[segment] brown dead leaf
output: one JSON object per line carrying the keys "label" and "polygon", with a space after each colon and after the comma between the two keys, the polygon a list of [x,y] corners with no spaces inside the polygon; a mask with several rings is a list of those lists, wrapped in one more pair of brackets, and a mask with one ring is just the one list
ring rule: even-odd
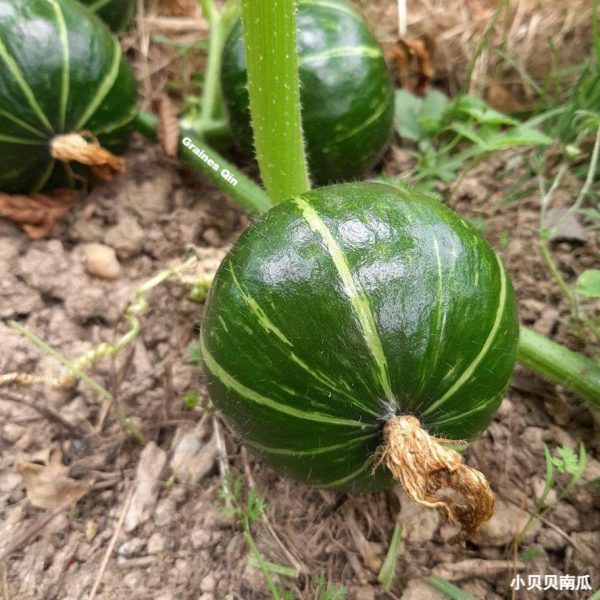
{"label": "brown dead leaf", "polygon": [[24,195],[0,193],[0,216],[8,219],[19,225],[31,239],[40,239],[46,236],[80,198],[80,192],[67,189],[61,189],[45,194],[35,194],[30,196]]}
{"label": "brown dead leaf", "polygon": [[497,83],[491,82],[487,90],[486,97],[487,103],[497,110],[510,113],[524,110],[525,106],[504,86]]}
{"label": "brown dead leaf", "polygon": [[54,509],[66,502],[70,498],[78,496],[88,487],[87,483],[76,481],[67,476],[68,468],[62,464],[62,452],[57,448],[50,448],[44,465],[31,462],[19,463],[16,468],[25,481],[27,496],[31,503],[38,508]]}
{"label": "brown dead leaf", "polygon": [[172,16],[189,16],[194,13],[195,3],[191,0],[159,0],[159,9],[161,14]]}
{"label": "brown dead leaf", "polygon": [[399,83],[404,87],[420,95],[425,94],[435,74],[433,66],[433,58],[435,50],[434,40],[429,36],[424,34],[418,38],[400,38],[391,47],[389,53]]}
{"label": "brown dead leaf", "polygon": [[176,157],[180,132],[178,118],[176,109],[172,101],[166,94],[162,94],[155,103],[159,118],[158,135],[161,146],[166,156],[172,157]]}

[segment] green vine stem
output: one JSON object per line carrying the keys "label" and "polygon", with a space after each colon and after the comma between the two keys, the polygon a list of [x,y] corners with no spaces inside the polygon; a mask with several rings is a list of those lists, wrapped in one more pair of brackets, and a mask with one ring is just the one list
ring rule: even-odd
{"label": "green vine stem", "polygon": [[[235,201],[242,208],[252,215],[259,215],[267,211],[272,205],[271,201],[263,189],[217,152],[195,136],[184,132],[180,136],[178,148],[179,157],[202,174]],[[133,123],[136,130],[153,141],[157,140],[157,118],[149,113],[140,112]]]}
{"label": "green vine stem", "polygon": [[184,128],[192,130],[198,137],[211,140],[224,138],[230,134],[229,121],[224,111],[220,79],[223,49],[228,35],[232,26],[240,14],[239,0],[228,0],[220,11],[212,0],[198,0],[203,13],[209,24],[210,34],[207,63],[204,78],[200,110],[200,114],[190,115],[181,121]]}
{"label": "green vine stem", "polygon": [[525,327],[521,327],[518,355],[518,361],[535,373],[553,383],[557,384],[579,396],[590,403],[595,409],[600,410],[600,366],[597,362],[571,350]]}
{"label": "green vine stem", "polygon": [[244,39],[248,76],[248,86],[256,152],[262,179],[271,199],[276,202],[307,191],[310,187],[302,130],[297,48],[296,21],[295,16],[296,2],[292,0],[242,0],[242,18],[244,26]]}

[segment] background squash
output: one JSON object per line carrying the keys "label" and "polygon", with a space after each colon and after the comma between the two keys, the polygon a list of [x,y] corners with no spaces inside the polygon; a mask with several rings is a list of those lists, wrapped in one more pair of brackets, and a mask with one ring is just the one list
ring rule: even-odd
{"label": "background squash", "polygon": [[62,134],[81,133],[98,141],[103,148],[117,153],[124,149],[131,123],[136,114],[136,97],[134,76],[123,55],[118,41],[101,21],[75,0],[0,0],[0,141],[0,191],[11,193],[30,193],[55,187],[76,185],[76,172],[82,174],[84,169],[72,169],[52,156],[51,146]]}
{"label": "background squash", "polygon": [[277,205],[243,234],[219,269],[206,306],[201,342],[211,398],[229,419],[245,444],[273,467],[296,478],[324,488],[364,490],[380,489],[393,483],[390,475],[383,467],[372,474],[372,456],[382,443],[384,424],[395,415],[414,415],[429,434],[448,440],[472,440],[487,426],[506,389],[513,369],[518,338],[516,305],[510,281],[496,254],[474,228],[436,200],[385,185],[362,183],[332,186],[315,190]]}
{"label": "background squash", "polygon": [[[378,162],[391,139],[394,107],[393,88],[381,49],[364,18],[350,3],[343,0],[299,0],[297,17],[303,126],[311,175],[317,183],[328,183],[356,179]],[[234,137],[247,152],[251,152],[252,144],[245,54],[242,37],[243,28],[240,21],[232,30],[224,48],[222,72],[223,93],[230,115]]]}
{"label": "background squash", "polygon": [[79,0],[84,4],[88,5],[88,7],[107,23],[114,32],[120,33],[127,29],[133,18],[135,10],[135,4],[136,0]]}

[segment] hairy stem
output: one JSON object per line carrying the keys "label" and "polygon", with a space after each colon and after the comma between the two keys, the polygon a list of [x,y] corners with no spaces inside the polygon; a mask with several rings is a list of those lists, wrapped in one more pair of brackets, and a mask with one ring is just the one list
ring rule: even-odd
{"label": "hairy stem", "polygon": [[525,327],[521,327],[518,355],[518,361],[538,375],[551,382],[557,384],[581,397],[596,409],[600,411],[600,366],[597,362],[571,350]]}
{"label": "hairy stem", "polygon": [[271,199],[276,202],[307,191],[310,187],[302,130],[298,67],[296,24],[295,15],[296,2],[292,0],[242,0],[242,15],[248,76],[248,87],[255,146],[262,179]]}
{"label": "hairy stem", "polygon": [[[182,133],[179,140],[178,151],[180,158],[198,171],[234,200],[238,205],[252,215],[259,215],[267,211],[272,205],[268,196],[262,189],[235,166],[210,147],[203,141],[190,134]],[[134,126],[142,134],[154,141],[157,137],[156,129],[157,123],[157,118],[148,113],[140,112],[136,118]],[[217,170],[205,159],[209,159],[218,166]],[[204,151],[204,159],[197,155],[200,151]],[[233,177],[235,183],[231,182]]]}

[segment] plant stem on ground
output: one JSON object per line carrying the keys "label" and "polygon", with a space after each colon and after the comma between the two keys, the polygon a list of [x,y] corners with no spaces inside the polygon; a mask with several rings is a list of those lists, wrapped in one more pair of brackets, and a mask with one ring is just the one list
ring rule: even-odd
{"label": "plant stem on ground", "polygon": [[[179,140],[178,151],[179,156],[182,160],[190,165],[226,193],[242,208],[252,215],[259,215],[267,211],[272,205],[271,201],[263,189],[243,173],[234,165],[228,161],[203,141],[190,134],[182,133]],[[157,140],[157,118],[148,113],[140,112],[133,123],[136,130],[153,141]],[[194,147],[204,151],[207,156],[217,163],[219,168],[215,170],[210,164],[195,154],[192,147],[183,141],[187,138],[192,143]],[[236,179],[236,184],[231,183],[231,179],[223,176],[225,170]]]}
{"label": "plant stem on ground", "polygon": [[600,366],[597,362],[571,350],[525,327],[521,327],[518,354],[518,361],[535,373],[547,380],[558,385],[576,394],[588,402],[595,408],[600,410]]}
{"label": "plant stem on ground", "polygon": [[242,18],[244,26],[244,39],[248,76],[248,86],[255,147],[262,179],[271,199],[276,202],[307,191],[310,187],[302,130],[295,15],[296,2],[292,0],[242,0]]}

